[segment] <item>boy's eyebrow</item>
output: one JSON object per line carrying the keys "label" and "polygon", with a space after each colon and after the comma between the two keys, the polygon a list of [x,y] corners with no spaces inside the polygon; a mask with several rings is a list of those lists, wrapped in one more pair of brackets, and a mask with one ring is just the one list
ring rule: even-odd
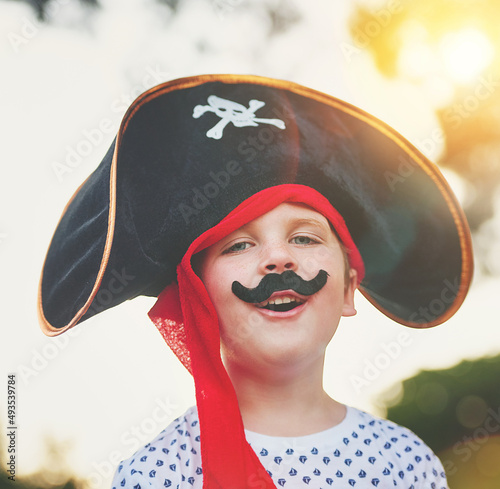
{"label": "boy's eyebrow", "polygon": [[[323,222],[314,218],[296,218],[292,217],[287,220],[289,224],[294,225],[292,226],[311,225],[321,228],[325,229],[329,229],[329,225],[328,222]],[[253,221],[247,223],[242,226],[234,232],[240,231],[244,231],[252,227]]]}
{"label": "boy's eyebrow", "polygon": [[[294,226],[311,225],[324,229],[329,229],[329,222],[323,222],[317,219],[313,218],[296,218],[292,217],[287,220],[289,224]],[[240,227],[237,231],[245,231],[253,226],[253,220]]]}
{"label": "boy's eyebrow", "polygon": [[311,225],[324,229],[329,229],[329,225],[328,222],[324,222],[313,218],[300,218],[296,219],[292,218],[290,221],[294,226]]}

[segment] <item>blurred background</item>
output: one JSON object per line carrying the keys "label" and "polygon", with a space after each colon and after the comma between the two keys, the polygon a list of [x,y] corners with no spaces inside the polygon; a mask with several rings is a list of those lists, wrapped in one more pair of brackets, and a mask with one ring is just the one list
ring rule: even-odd
{"label": "blurred background", "polygon": [[1,389],[0,487],[15,485],[7,479],[7,375],[16,375],[16,487],[107,488],[119,461],[131,455],[195,402],[192,381],[145,315],[155,300],[140,298],[99,315],[59,338],[45,338],[39,330],[35,305],[39,274],[50,239],[66,201],[100,161],[112,141],[127,108],[137,95],[162,81],[203,73],[250,73],[294,81],[342,98],[392,125],[441,168],[465,210],[473,235],[476,265],[473,285],[462,308],[447,323],[431,330],[413,331],[384,317],[358,295],[358,316],[344,320],[328,351],[324,388],[337,400],[406,425],[426,441],[441,457],[452,489],[500,488],[500,339],[498,309],[500,286],[500,58],[499,3],[494,0],[398,0],[335,2],[328,0],[103,0],[0,0],[0,135],[1,186],[0,249],[2,300]]}

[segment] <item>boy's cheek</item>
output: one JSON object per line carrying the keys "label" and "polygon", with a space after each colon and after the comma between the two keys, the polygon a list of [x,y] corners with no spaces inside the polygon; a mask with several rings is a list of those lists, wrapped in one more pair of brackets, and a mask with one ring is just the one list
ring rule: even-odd
{"label": "boy's cheek", "polygon": [[244,345],[254,333],[257,327],[263,324],[264,318],[259,312],[248,307],[229,310],[223,308],[218,311],[220,334],[222,341],[229,345]]}

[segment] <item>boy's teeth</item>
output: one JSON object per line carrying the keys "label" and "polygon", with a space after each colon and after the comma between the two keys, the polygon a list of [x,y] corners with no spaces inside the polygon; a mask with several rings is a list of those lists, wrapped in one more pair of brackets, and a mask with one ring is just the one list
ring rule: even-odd
{"label": "boy's teeth", "polygon": [[264,307],[268,305],[279,304],[286,303],[295,302],[298,300],[294,297],[290,297],[284,296],[286,297],[279,297],[273,300],[268,301],[263,307]]}

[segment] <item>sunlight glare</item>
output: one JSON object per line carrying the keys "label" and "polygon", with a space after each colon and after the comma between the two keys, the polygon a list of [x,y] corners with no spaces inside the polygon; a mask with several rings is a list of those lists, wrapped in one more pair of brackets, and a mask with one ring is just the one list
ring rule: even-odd
{"label": "sunlight glare", "polygon": [[440,46],[440,52],[445,66],[450,76],[458,83],[467,83],[471,81],[481,73],[493,60],[494,50],[490,41],[483,33],[476,29],[472,28],[467,28],[459,31],[447,34],[443,37]]}

